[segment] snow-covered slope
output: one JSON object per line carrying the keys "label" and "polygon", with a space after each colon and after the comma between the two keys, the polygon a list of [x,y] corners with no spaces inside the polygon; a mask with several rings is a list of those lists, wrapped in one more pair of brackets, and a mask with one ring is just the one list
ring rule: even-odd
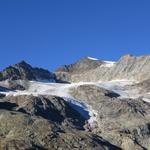
{"label": "snow-covered slope", "polygon": [[137,81],[131,80],[111,80],[113,81],[102,82],[96,83],[97,86],[107,89],[119,94],[120,96],[120,98],[136,98],[140,96],[138,89],[131,89],[126,86],[132,85],[136,83],[137,83]]}
{"label": "snow-covered slope", "polygon": [[[99,87],[107,89],[119,94],[120,96],[120,98],[136,98],[140,96],[138,89],[131,90],[126,87],[127,85],[131,85],[136,83],[136,81],[126,80],[112,80],[114,81],[102,82],[84,82],[67,84],[59,83],[40,82],[34,81],[29,81],[27,87],[28,87],[26,90],[22,91],[17,90],[15,91],[6,91],[0,92],[8,95],[15,95],[13,96],[20,95],[31,95],[31,94],[35,96],[42,95],[53,95],[58,96],[64,98],[64,100],[68,101],[71,106],[79,112],[87,119],[88,119],[90,124],[91,124],[96,121],[97,112],[94,112],[96,111],[92,109],[92,107],[76,99],[71,95],[70,94],[69,90],[74,87],[80,86],[81,85],[90,84],[95,85]],[[148,101],[147,98],[146,101]]]}
{"label": "snow-covered slope", "polygon": [[18,90],[14,91],[8,91],[2,92],[1,90],[1,93],[8,95],[6,96],[14,95],[12,96],[23,95],[32,95],[36,96],[41,95],[52,95],[61,97],[68,102],[69,102],[69,104],[83,116],[87,119],[90,124],[94,123],[95,120],[96,122],[96,113],[90,106],[85,103],[79,101],[81,100],[74,99],[69,93],[69,89],[72,87],[78,86],[84,84],[90,84],[88,83],[77,83],[69,84],[57,83],[41,82],[33,81],[29,81],[27,90],[22,91]]}
{"label": "snow-covered slope", "polygon": [[[29,95],[31,94],[36,96],[39,95],[53,95],[61,97],[65,97],[72,98],[72,97],[69,93],[69,89],[73,87],[76,87],[81,85],[90,84],[98,86],[115,92],[119,94],[121,98],[134,98],[139,96],[138,93],[138,89],[132,90],[127,88],[126,86],[128,85],[132,85],[138,82],[134,81],[135,80],[111,80],[113,81],[101,82],[102,81],[96,82],[83,82],[67,84],[65,83],[55,83],[45,82],[29,81],[27,87],[29,87],[25,90],[23,91],[15,90],[17,91],[12,91],[2,92],[5,93],[7,95]],[[135,94],[136,92],[136,96]]]}

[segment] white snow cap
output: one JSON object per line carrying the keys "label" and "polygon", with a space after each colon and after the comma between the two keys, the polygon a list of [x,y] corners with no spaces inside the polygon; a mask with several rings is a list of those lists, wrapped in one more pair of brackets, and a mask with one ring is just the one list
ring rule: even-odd
{"label": "white snow cap", "polygon": [[99,60],[97,58],[89,57],[87,57],[88,59],[93,60]]}
{"label": "white snow cap", "polygon": [[104,61],[105,63],[114,64],[116,62],[112,61]]}
{"label": "white snow cap", "polygon": [[102,61],[105,62],[105,65],[103,66],[107,67],[111,67],[117,62],[111,61]]}

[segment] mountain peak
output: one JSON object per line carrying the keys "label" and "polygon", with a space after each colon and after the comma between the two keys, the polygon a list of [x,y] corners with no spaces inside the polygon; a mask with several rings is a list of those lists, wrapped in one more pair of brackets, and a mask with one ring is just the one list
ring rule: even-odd
{"label": "mountain peak", "polygon": [[23,60],[21,61],[20,62],[10,66],[5,69],[1,72],[0,71],[1,77],[0,75],[0,80],[8,80],[6,79],[13,80],[45,80],[54,81],[55,79],[55,75],[47,70],[40,68],[35,68],[33,67],[25,61]]}
{"label": "mountain peak", "polygon": [[123,56],[122,55],[121,60],[131,60],[135,58],[137,58],[131,54],[127,54]]}
{"label": "mountain peak", "polygon": [[18,63],[16,64],[29,64],[24,60],[22,60]]}
{"label": "mountain peak", "polygon": [[16,66],[19,67],[27,67],[32,68],[32,66],[28,63],[25,61],[23,60],[11,66],[16,67]]}
{"label": "mountain peak", "polygon": [[81,73],[85,72],[89,70],[95,69],[96,68],[103,64],[104,62],[99,60],[95,58],[89,57],[84,57],[80,59],[76,62],[74,64],[66,65],[63,66],[58,68],[56,71],[57,72],[64,72],[77,73]]}

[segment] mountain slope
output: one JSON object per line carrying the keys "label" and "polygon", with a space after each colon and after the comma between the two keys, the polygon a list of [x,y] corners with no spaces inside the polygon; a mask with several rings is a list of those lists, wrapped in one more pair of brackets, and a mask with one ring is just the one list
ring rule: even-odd
{"label": "mountain slope", "polygon": [[[91,61],[95,61],[93,62],[97,64],[96,65],[92,63],[93,65],[89,68],[85,70],[83,66],[84,66],[84,63],[80,60],[76,63],[71,65],[73,69],[73,71],[67,70],[69,71],[66,71],[62,69],[57,69],[56,74],[57,78],[60,79],[71,82],[78,82],[82,81],[86,82],[91,81],[108,81],[118,79],[122,79],[137,80],[141,81],[143,80],[150,79],[150,70],[149,72],[150,64],[150,55],[144,56],[136,57],[129,55],[124,55],[119,61],[115,63],[113,63],[106,61],[92,60],[88,59]],[[76,67],[78,63],[79,65],[80,63],[80,67]],[[77,69],[80,68],[80,70]]]}
{"label": "mountain slope", "polygon": [[64,150],[76,149],[83,150],[148,150],[150,146],[150,87],[149,83],[150,79],[150,56],[144,56],[136,57],[129,55],[125,55],[118,62],[104,61],[89,57],[84,58],[73,64],[60,67],[54,74],[44,69],[35,68],[23,61],[17,64],[11,66],[3,70],[0,74],[0,149],[29,149]]}
{"label": "mountain slope", "polygon": [[23,80],[48,80],[55,81],[55,75],[47,70],[40,68],[34,68],[28,64],[24,61],[21,61],[20,63],[10,66],[5,69],[1,72],[0,73],[0,78],[1,82],[3,80],[8,80],[6,79],[13,80],[20,80],[18,79]]}
{"label": "mountain slope", "polygon": [[38,97],[28,96],[18,96],[14,97],[7,97],[3,99],[0,99],[0,136],[0,148],[5,149],[43,149],[56,150],[60,149],[69,150],[73,148],[85,150],[84,149],[106,150],[109,149],[120,150],[120,148],[110,143],[102,138],[90,133],[86,132],[81,128],[84,121],[84,119],[80,116],[78,112],[72,109],[65,101],[58,97],[51,96],[47,97],[42,96]]}

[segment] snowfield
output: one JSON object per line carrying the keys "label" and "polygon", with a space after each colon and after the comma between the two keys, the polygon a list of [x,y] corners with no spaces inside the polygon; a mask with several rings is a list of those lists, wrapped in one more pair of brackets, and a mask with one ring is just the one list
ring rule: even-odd
{"label": "snowfield", "polygon": [[113,67],[116,62],[110,61],[105,61],[104,60],[105,64],[101,66],[108,67]]}
{"label": "snowfield", "polygon": [[69,105],[79,112],[84,118],[88,120],[88,121],[92,128],[92,124],[97,121],[96,117],[97,115],[96,111],[91,108],[91,106],[90,106],[85,103],[81,102],[73,97],[69,94],[69,90],[70,88],[85,84],[90,84],[88,83],[74,83],[70,84],[56,83],[45,82],[29,81],[28,85],[28,89],[23,91],[15,90],[17,91],[10,91],[0,92],[1,93],[8,95],[6,96],[11,95],[15,96],[20,95],[32,95],[36,96],[41,95],[52,95],[56,96],[61,97],[66,101],[70,104]]}
{"label": "snowfield", "polygon": [[99,60],[97,58],[89,57],[87,57],[88,59],[93,60]]}
{"label": "snowfield", "polygon": [[[117,62],[111,61],[102,61],[106,64],[101,65],[101,67],[110,67],[115,66],[113,65]],[[87,57],[88,59],[97,61],[99,59],[91,57]]]}
{"label": "snowfield", "polygon": [[[68,102],[70,106],[71,106],[76,110],[85,118],[86,118],[91,126],[96,122],[97,118],[97,113],[96,111],[92,109],[93,108],[85,103],[84,103],[79,100],[75,99],[69,92],[70,88],[76,87],[82,85],[89,84],[93,85],[110,90],[119,94],[120,96],[120,98],[136,98],[140,96],[137,89],[133,89],[133,90],[126,88],[127,85],[131,85],[136,83],[136,81],[126,80],[112,80],[114,81],[100,82],[102,81],[96,82],[83,82],[67,84],[61,83],[40,82],[34,81],[29,81],[27,87],[28,87],[27,90],[21,91],[18,90],[14,91],[1,91],[1,93],[3,93],[7,95],[15,95],[13,96],[22,95],[31,95],[31,94],[35,96],[42,95],[52,95],[61,97],[66,101]],[[146,98],[145,97],[144,101],[150,102],[150,99]]]}
{"label": "snowfield", "polygon": [[137,98],[142,95],[138,94],[139,93],[138,89],[129,89],[125,86],[136,84],[134,83],[138,83],[137,81],[133,80],[113,80],[111,81],[96,83],[96,85],[102,88],[104,88],[108,90],[112,91],[120,95],[120,98]]}
{"label": "snowfield", "polygon": [[126,88],[127,85],[132,85],[138,82],[134,81],[135,80],[111,80],[113,81],[101,82],[103,81],[95,82],[83,82],[67,84],[61,83],[40,82],[34,81],[29,81],[27,90],[22,91],[16,90],[18,91],[14,91],[0,92],[8,95],[29,95],[31,94],[36,96],[41,95],[53,95],[61,97],[73,98],[69,93],[70,88],[77,87],[81,85],[86,85],[90,84],[93,85],[118,93],[120,96],[120,98],[136,98],[140,96],[137,89],[133,89],[133,90]]}

